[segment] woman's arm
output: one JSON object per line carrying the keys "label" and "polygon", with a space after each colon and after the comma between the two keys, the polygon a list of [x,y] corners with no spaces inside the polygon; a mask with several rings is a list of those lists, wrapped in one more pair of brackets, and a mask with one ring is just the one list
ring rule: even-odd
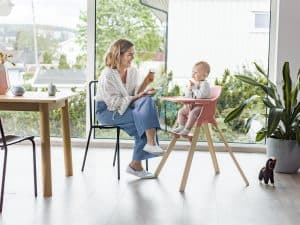
{"label": "woman's arm", "polygon": [[148,85],[152,82],[153,82],[154,78],[154,72],[149,71],[149,72],[139,87],[137,91],[137,95],[138,94],[142,92],[144,92],[144,91]]}

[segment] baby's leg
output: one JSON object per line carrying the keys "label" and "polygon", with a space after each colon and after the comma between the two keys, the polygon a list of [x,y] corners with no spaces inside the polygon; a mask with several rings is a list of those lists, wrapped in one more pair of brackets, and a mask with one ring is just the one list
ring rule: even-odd
{"label": "baby's leg", "polygon": [[200,113],[202,108],[201,106],[196,106],[198,107],[195,107],[190,111],[188,115],[188,119],[185,126],[185,129],[190,130],[191,130],[191,129],[196,121]]}
{"label": "baby's leg", "polygon": [[187,122],[189,113],[189,109],[186,107],[181,108],[178,112],[178,117],[177,119],[179,126],[185,126],[186,122]]}

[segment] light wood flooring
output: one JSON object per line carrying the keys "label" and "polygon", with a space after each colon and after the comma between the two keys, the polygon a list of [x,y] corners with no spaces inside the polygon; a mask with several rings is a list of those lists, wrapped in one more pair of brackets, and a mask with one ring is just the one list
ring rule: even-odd
{"label": "light wood flooring", "polygon": [[[172,153],[159,178],[152,180],[140,180],[124,172],[131,157],[131,150],[121,149],[121,179],[118,183],[116,169],[112,167],[113,153],[111,149],[98,149],[91,147],[87,160],[86,168],[84,173],[80,172],[83,154],[83,148],[73,148],[73,159],[74,177],[65,178],[64,169],[62,148],[56,146],[52,151],[53,198],[42,198],[41,185],[40,148],[38,148],[38,196],[35,200],[33,193],[33,185],[31,153],[30,146],[11,147],[8,157],[7,179],[3,212],[0,218],[0,224],[11,225],[167,225],[294,225],[300,224],[300,175],[275,174],[276,188],[259,184],[257,177],[260,169],[265,163],[267,157],[263,154],[235,153],[251,185],[246,188],[243,181],[227,153],[217,153],[221,172],[218,176],[215,175],[209,154],[205,152],[196,152],[186,190],[183,194],[178,191],[187,152],[177,151]],[[154,171],[159,159],[152,159],[150,163],[150,171]],[[3,151],[1,152],[1,172],[2,168]]]}

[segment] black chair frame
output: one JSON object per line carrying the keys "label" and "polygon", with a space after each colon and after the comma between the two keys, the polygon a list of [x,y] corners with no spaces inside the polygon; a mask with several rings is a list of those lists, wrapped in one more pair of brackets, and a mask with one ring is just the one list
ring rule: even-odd
{"label": "black chair frame", "polygon": [[13,145],[26,140],[30,141],[32,143],[33,153],[33,163],[34,183],[34,194],[36,198],[37,196],[37,185],[36,164],[36,149],[35,145],[34,136],[27,136],[25,137],[13,135],[9,135],[5,136],[4,130],[2,124],[1,117],[0,120],[0,146],[1,150],[4,150],[4,157],[2,175],[1,191],[0,202],[0,213],[2,213],[4,197],[5,182],[6,176],[7,158],[8,150],[8,146]]}
{"label": "black chair frame", "polygon": [[[92,131],[98,128],[99,129],[116,129],[116,134],[117,132],[116,138],[116,142],[113,161],[113,165],[114,167],[117,159],[117,162],[118,180],[120,180],[120,132],[121,128],[119,126],[111,125],[102,125],[97,122],[95,114],[96,114],[96,109],[95,104],[96,106],[96,99],[95,101],[94,97],[96,94],[96,89],[98,82],[98,80],[93,80],[89,82],[88,90],[89,106],[89,113],[90,125],[88,137],[84,155],[84,157],[81,170],[83,173],[85,166],[86,160],[89,146],[92,133]],[[148,160],[146,160],[146,170],[148,170]]]}

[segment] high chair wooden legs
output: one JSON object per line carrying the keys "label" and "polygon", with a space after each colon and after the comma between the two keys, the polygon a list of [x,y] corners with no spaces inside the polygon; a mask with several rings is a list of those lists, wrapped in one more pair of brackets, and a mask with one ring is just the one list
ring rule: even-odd
{"label": "high chair wooden legs", "polygon": [[200,127],[196,127],[193,135],[192,142],[189,149],[188,155],[185,166],[184,172],[182,178],[180,187],[179,191],[182,192],[186,189],[185,188],[189,174],[190,169],[193,158],[194,153],[195,149],[199,134],[200,130]]}
{"label": "high chair wooden legs", "polygon": [[173,138],[170,143],[159,164],[154,174],[156,178],[157,177],[158,177],[165,163],[174,147],[175,144],[178,138],[174,134]]}
{"label": "high chair wooden legs", "polygon": [[248,185],[249,187],[249,183],[238,162],[237,161],[232,151],[232,150],[228,144],[223,134],[217,125],[218,124],[214,125],[217,130],[218,134],[219,132],[220,137],[224,144],[226,148],[226,149],[229,153],[237,168],[244,181],[247,187]]}
{"label": "high chair wooden legs", "polygon": [[208,147],[212,160],[216,175],[217,174],[220,172],[217,159],[214,146],[213,143],[210,132],[208,125],[209,124],[203,124],[204,129],[208,145]]}
{"label": "high chair wooden legs", "polygon": [[[196,146],[200,131],[200,126],[195,128],[191,144],[189,148],[188,155],[185,166],[183,174],[179,191],[182,192],[184,191],[186,186],[194,154]],[[212,160],[216,175],[217,174],[219,173],[219,167],[215,151],[208,124],[206,123],[202,124],[204,128],[205,134],[207,139],[208,147]],[[177,140],[179,137],[178,135],[174,135],[169,145],[158,166],[155,172],[155,176],[158,177],[169,156],[175,145]],[[224,137],[221,131],[217,125],[214,125],[216,128],[225,146],[236,166],[244,181],[247,187],[249,183],[247,179],[239,165],[232,151]]]}

